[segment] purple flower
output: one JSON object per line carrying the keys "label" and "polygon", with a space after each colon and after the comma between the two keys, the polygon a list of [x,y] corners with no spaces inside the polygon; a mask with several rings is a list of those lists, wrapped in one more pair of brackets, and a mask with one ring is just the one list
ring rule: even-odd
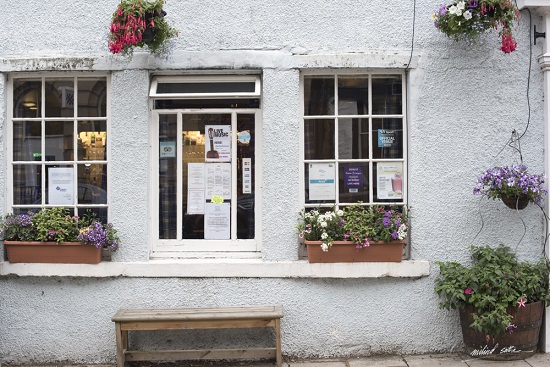
{"label": "purple flower", "polygon": [[389,226],[391,221],[390,222],[390,218],[385,217],[383,220],[383,225],[384,227],[388,227]]}
{"label": "purple flower", "polygon": [[398,234],[395,230],[391,235],[393,238],[393,239],[397,240],[398,238]]}
{"label": "purple flower", "polygon": [[441,16],[445,16],[447,11],[446,6],[445,4],[441,4],[439,10],[439,15]]}

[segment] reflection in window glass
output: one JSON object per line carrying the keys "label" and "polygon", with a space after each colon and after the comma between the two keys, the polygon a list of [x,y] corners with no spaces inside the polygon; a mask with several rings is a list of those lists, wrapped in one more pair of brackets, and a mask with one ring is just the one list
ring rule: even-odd
{"label": "reflection in window glass", "polygon": [[338,113],[341,115],[363,115],[368,114],[368,83],[369,79],[367,77],[343,76],[338,78]]}
{"label": "reflection in window glass", "polygon": [[164,148],[173,148],[170,151],[159,156],[159,238],[164,239],[175,239],[177,236],[177,204],[176,200],[177,192],[177,152],[176,148],[177,134],[177,115],[159,115],[159,145],[164,152]]}
{"label": "reflection in window glass", "polygon": [[17,205],[42,205],[42,167],[39,165],[13,165],[13,202]]}
{"label": "reflection in window glass", "polygon": [[334,77],[324,77],[320,76],[310,77],[304,77],[304,102],[305,109],[304,114],[308,116],[325,115],[334,114],[335,93],[334,88]]}
{"label": "reflection in window glass", "polygon": [[360,118],[340,118],[338,125],[338,155],[340,159],[369,159],[369,120]]}
{"label": "reflection in window glass", "polygon": [[78,164],[78,204],[107,204],[107,172],[105,164]]}
{"label": "reflection in window glass", "polygon": [[72,78],[70,79],[46,79],[45,88],[45,117],[74,117],[74,104],[75,100],[74,89],[74,82]]}
{"label": "reflection in window glass", "polygon": [[14,107],[13,114],[14,118],[34,118],[41,117],[41,81],[32,79],[16,79],[13,83],[13,102]]}
{"label": "reflection in window glass", "polygon": [[78,81],[78,116],[83,117],[106,117],[106,83],[105,79],[89,78],[80,78]]}
{"label": "reflection in window glass", "polygon": [[13,121],[13,161],[41,161],[41,121]]}
{"label": "reflection in window glass", "polygon": [[335,121],[331,119],[318,119],[308,120],[310,119],[304,121],[304,135],[305,159],[334,159],[335,150],[334,148]]}
{"label": "reflection in window glass", "polygon": [[74,159],[74,140],[73,127],[74,125],[72,121],[68,121],[64,122],[60,121],[45,121],[45,148],[46,160],[51,161],[66,161]]}
{"label": "reflection in window glass", "polygon": [[387,115],[402,114],[402,85],[400,76],[389,76],[385,77],[377,77],[372,79],[372,90],[373,94],[372,101],[372,114],[383,115]]}

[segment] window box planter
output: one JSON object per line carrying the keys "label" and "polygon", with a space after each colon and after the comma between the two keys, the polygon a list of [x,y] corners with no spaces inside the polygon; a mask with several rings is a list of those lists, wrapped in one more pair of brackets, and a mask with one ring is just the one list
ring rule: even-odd
{"label": "window box planter", "polygon": [[80,242],[41,242],[9,241],[4,241],[4,245],[6,250],[9,263],[54,263],[77,264],[97,264],[101,262],[102,256],[102,249],[91,245],[87,245]]}
{"label": "window box planter", "polygon": [[347,262],[402,262],[404,241],[381,242],[371,242],[370,246],[362,248],[356,248],[355,244],[351,241],[333,241],[329,251],[323,251],[321,247],[322,241],[313,241],[305,240],[304,242],[307,247],[308,261],[311,263],[324,263]]}

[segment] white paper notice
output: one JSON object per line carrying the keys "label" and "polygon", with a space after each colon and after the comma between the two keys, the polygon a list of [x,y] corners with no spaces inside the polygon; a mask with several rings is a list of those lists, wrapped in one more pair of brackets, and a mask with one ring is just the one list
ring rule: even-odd
{"label": "white paper notice", "polygon": [[206,167],[206,198],[209,199],[214,195],[222,196],[226,200],[231,200],[231,163],[210,163],[205,165]]}
{"label": "white paper notice", "polygon": [[48,181],[49,185],[48,192],[48,203],[58,205],[74,205],[74,200],[73,190],[74,186],[74,173],[73,168],[61,167],[50,167],[48,170]]}
{"label": "white paper notice", "polygon": [[205,198],[205,190],[201,190],[189,189],[187,197],[187,214],[204,214],[206,201]]}
{"label": "white paper notice", "polygon": [[205,158],[206,162],[227,162],[231,161],[231,139],[230,137],[231,125],[205,125]]}
{"label": "white paper notice", "polygon": [[243,158],[242,161],[242,176],[243,180],[242,187],[242,193],[245,194],[250,194],[252,185],[251,182],[252,177],[251,172],[252,167],[251,166],[251,158]]}
{"label": "white paper notice", "polygon": [[309,200],[335,200],[336,195],[335,176],[335,163],[309,163]]}
{"label": "white paper notice", "polygon": [[377,195],[378,199],[402,199],[403,196],[402,185],[403,187],[402,176],[403,167],[401,162],[393,162],[385,163],[379,162],[377,165]]}
{"label": "white paper notice", "polygon": [[188,163],[188,189],[196,189],[205,190],[205,163]]}
{"label": "white paper notice", "polygon": [[230,239],[230,204],[228,203],[217,204],[211,203],[206,203],[205,207],[204,228],[204,239]]}

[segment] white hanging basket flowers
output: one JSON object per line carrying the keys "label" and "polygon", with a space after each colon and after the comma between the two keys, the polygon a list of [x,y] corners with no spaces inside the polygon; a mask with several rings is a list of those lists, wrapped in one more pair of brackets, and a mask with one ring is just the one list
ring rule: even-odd
{"label": "white hanging basket flowers", "polygon": [[461,0],[454,1],[449,5],[442,4],[432,15],[435,27],[450,38],[456,41],[464,41],[467,43],[475,43],[479,38],[481,34],[494,30],[498,30],[501,38],[501,45],[500,49],[505,53],[513,52],[517,48],[517,43],[512,34],[512,29],[513,23],[519,18],[519,11],[514,3],[510,0]]}

